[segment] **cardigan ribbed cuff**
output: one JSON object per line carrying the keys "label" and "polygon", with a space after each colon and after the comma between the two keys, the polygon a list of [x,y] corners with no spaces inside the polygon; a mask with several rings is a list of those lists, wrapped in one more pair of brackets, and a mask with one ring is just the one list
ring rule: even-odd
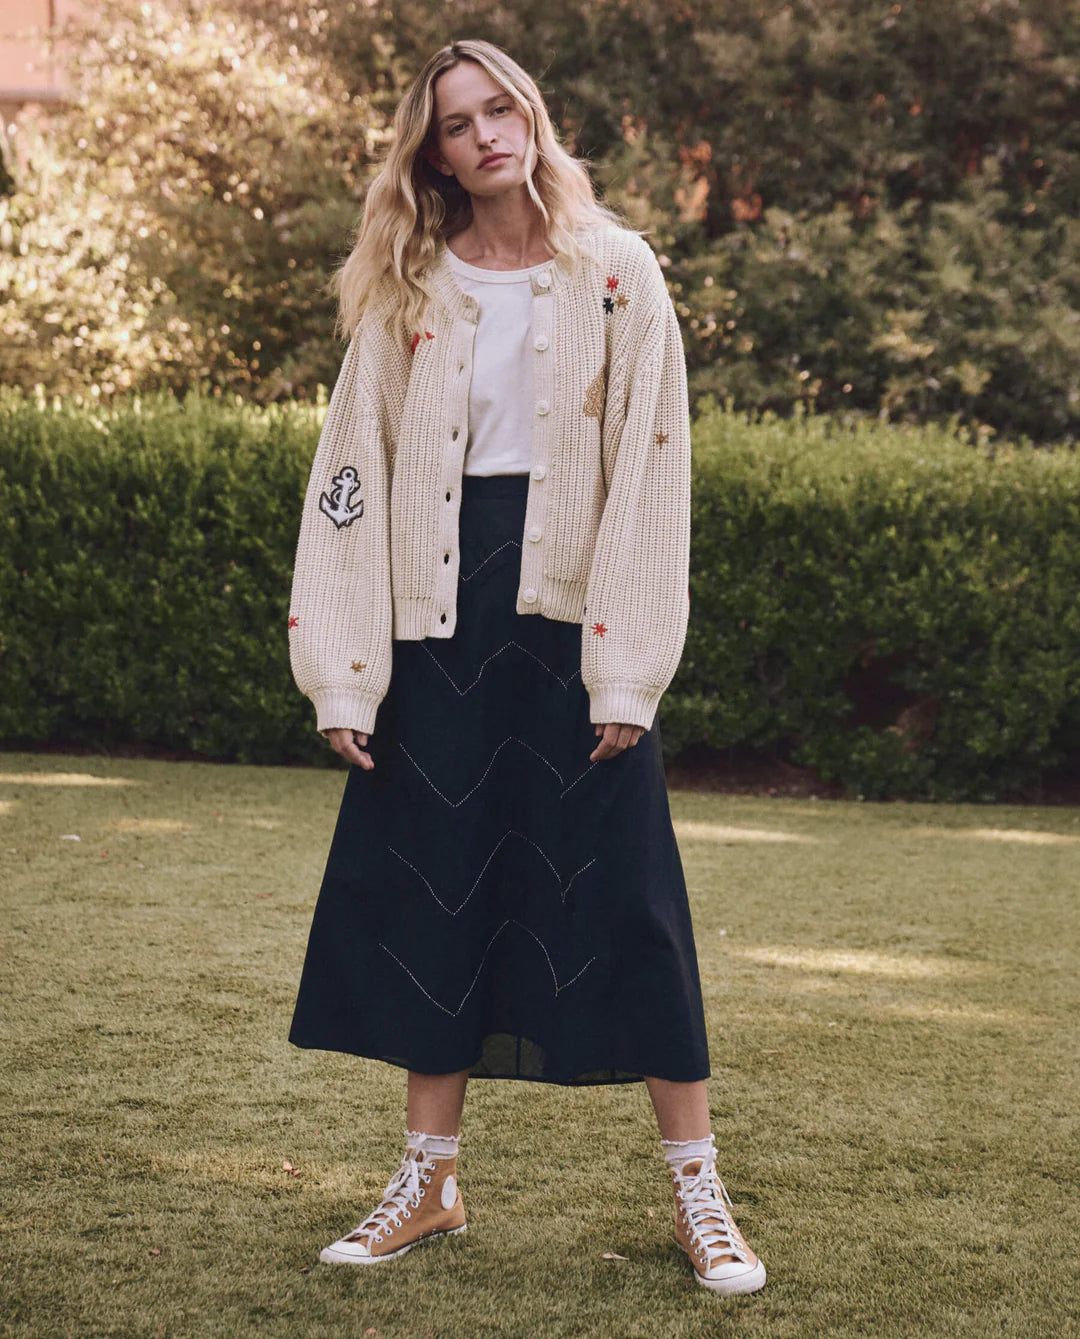
{"label": "cardigan ribbed cuff", "polygon": [[617,723],[641,725],[646,730],[651,729],[662,692],[643,684],[610,681],[586,686],[590,701],[590,722],[595,723]]}
{"label": "cardigan ribbed cuff", "polygon": [[369,734],[374,733],[377,710],[384,695],[354,690],[327,688],[312,691],[309,695],[316,711],[317,720],[316,729],[320,732],[333,728],[348,729]]}

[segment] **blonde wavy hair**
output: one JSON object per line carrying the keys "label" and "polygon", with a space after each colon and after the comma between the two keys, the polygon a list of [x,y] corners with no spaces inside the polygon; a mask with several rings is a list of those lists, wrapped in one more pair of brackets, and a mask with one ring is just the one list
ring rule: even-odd
{"label": "blonde wavy hair", "polygon": [[611,225],[631,227],[615,210],[595,199],[587,159],[575,158],[563,148],[536,82],[504,50],[485,40],[461,40],[444,45],[428,59],[396,108],[390,145],[384,164],[369,186],[360,220],[352,237],[350,255],[331,276],[326,289],[339,299],[334,335],[348,340],[377,289],[387,294],[387,328],[396,317],[404,333],[417,327],[429,296],[421,274],[434,258],[440,236],[448,238],[463,230],[472,220],[471,197],[455,178],[439,173],[422,154],[425,147],[436,149],[434,82],[441,73],[468,59],[480,64],[518,106],[528,120],[530,132],[526,153],[527,189],[543,220],[545,239],[557,263],[574,272],[587,250],[588,229]]}

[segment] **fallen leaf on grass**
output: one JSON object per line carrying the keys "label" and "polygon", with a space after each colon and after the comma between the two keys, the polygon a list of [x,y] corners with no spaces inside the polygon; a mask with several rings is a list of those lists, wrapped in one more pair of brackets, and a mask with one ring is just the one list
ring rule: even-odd
{"label": "fallen leaf on grass", "polygon": [[148,1251],[151,1256],[160,1256],[161,1252],[160,1248],[153,1248]]}
{"label": "fallen leaf on grass", "polygon": [[77,834],[62,834],[59,839],[64,840],[68,840],[81,841],[81,837]]}
{"label": "fallen leaf on grass", "polygon": [[283,1160],[282,1169],[294,1176],[299,1176],[301,1173],[300,1169],[295,1167],[287,1160]]}
{"label": "fallen leaf on grass", "polygon": [[651,1218],[654,1217],[654,1211],[650,1206],[647,1210],[647,1216]]}
{"label": "fallen leaf on grass", "polygon": [[629,1257],[613,1252],[603,1252],[599,1258],[604,1259],[627,1260],[630,1258]]}
{"label": "fallen leaf on grass", "polygon": [[300,1273],[306,1273],[310,1272],[310,1267],[305,1266],[300,1268]]}
{"label": "fallen leaf on grass", "polygon": [[779,1052],[776,1050],[765,1050],[761,1051],[761,1055],[769,1055],[776,1054]]}
{"label": "fallen leaf on grass", "polygon": [[365,1339],[371,1339],[378,1334],[377,1330],[373,1327],[368,1327],[364,1332]]}

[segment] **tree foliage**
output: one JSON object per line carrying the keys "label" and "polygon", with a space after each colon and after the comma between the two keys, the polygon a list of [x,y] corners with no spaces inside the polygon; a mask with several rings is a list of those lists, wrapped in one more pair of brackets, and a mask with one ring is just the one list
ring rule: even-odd
{"label": "tree foliage", "polygon": [[789,412],[796,403],[911,420],[955,416],[985,432],[1074,440],[1079,416],[1080,217],[1080,11],[1068,0],[839,0],[551,0],[372,3],[356,0],[321,9],[290,0],[149,0],[139,8],[103,0],[90,28],[75,31],[78,98],[26,152],[11,195],[0,203],[0,354],[6,379],[72,392],[205,382],[263,399],[309,394],[339,366],[324,281],[346,248],[399,95],[433,48],[455,37],[486,37],[507,49],[535,75],[568,148],[592,162],[597,188],[649,230],[683,319],[693,397],[730,397],[741,408]]}

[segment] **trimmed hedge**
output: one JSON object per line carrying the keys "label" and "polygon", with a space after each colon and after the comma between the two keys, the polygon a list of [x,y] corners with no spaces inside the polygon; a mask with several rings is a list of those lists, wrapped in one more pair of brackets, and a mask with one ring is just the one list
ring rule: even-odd
{"label": "trimmed hedge", "polygon": [[1080,468],[1074,449],[974,446],[963,433],[809,415],[781,421],[768,414],[752,425],[711,402],[696,421],[691,618],[686,653],[667,697],[664,728],[675,748],[692,741],[778,751],[867,798],[992,799],[1003,791],[1037,785],[1046,771],[1074,757],[1080,736]]}
{"label": "trimmed hedge", "polygon": [[54,400],[50,406],[9,390],[0,397],[0,737],[7,748],[58,742],[107,750],[125,742],[200,753],[223,760],[273,764],[289,759],[319,763],[337,757],[314,731],[310,706],[292,684],[288,661],[287,609],[300,508],[324,406],[254,406],[192,392],[181,403],[162,393],[88,413]]}
{"label": "trimmed hedge", "polygon": [[[1038,783],[1046,771],[1074,758],[1080,734],[1080,467],[1073,450],[981,446],[944,431],[807,415],[749,420],[711,401],[695,423],[691,617],[684,659],[659,711],[668,761],[690,743],[768,751],[805,764],[867,798],[987,799]],[[104,749],[135,743],[245,763],[343,765],[314,730],[313,712],[290,678],[287,641],[288,595],[303,493],[325,404],[256,406],[191,391],[181,404],[164,394],[91,413],[8,390],[0,396],[0,740],[8,748],[60,743]]]}

